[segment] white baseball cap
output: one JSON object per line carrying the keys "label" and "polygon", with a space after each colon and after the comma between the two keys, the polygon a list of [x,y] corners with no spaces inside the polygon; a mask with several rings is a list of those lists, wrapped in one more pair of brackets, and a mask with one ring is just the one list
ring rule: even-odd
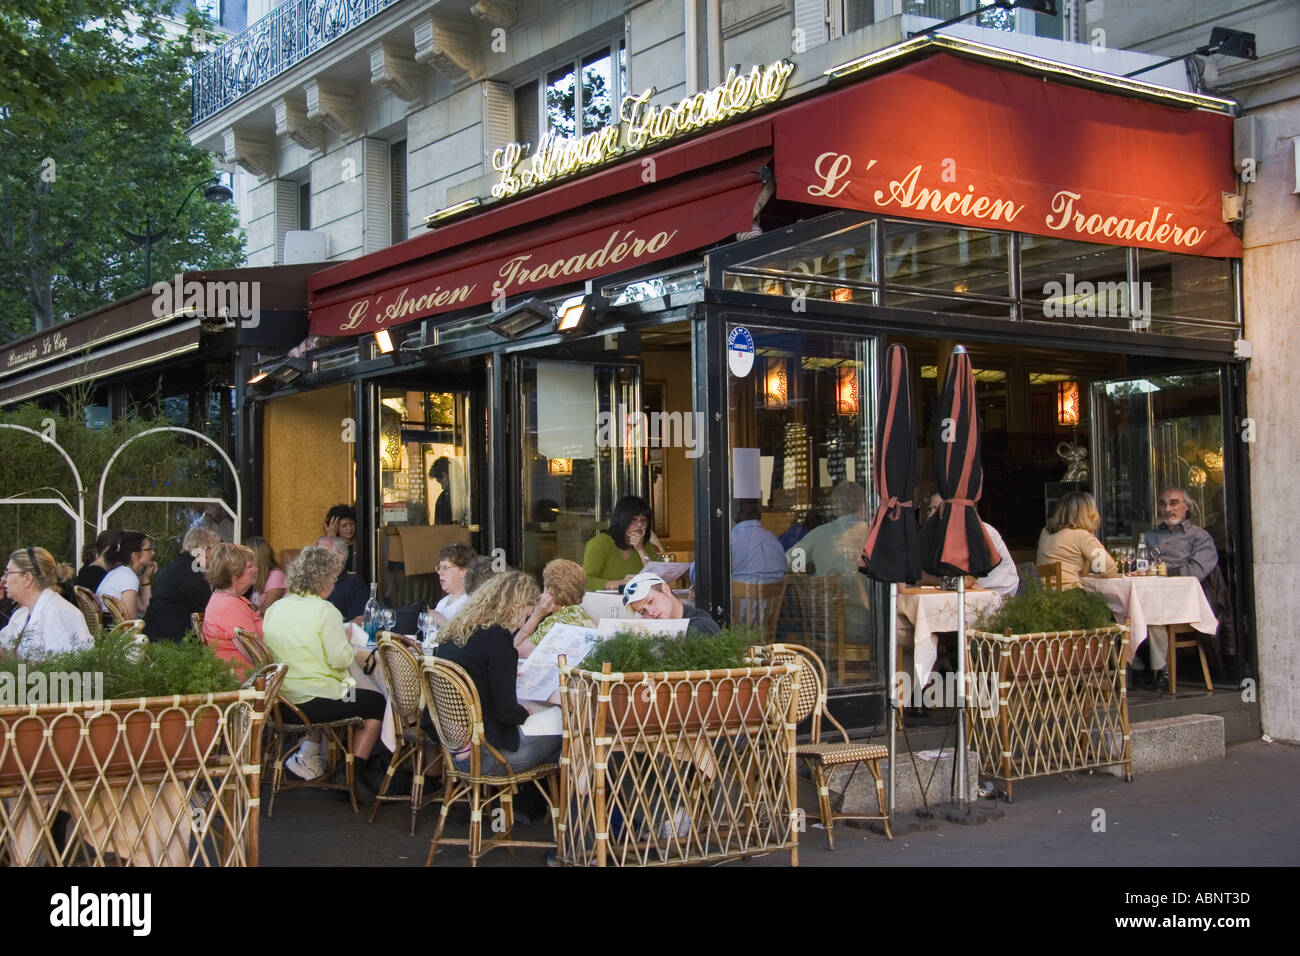
{"label": "white baseball cap", "polygon": [[666,583],[662,577],[655,573],[649,572],[643,572],[633,577],[624,587],[622,594],[622,602],[624,606],[641,601],[647,598],[655,587],[661,585],[666,587]]}

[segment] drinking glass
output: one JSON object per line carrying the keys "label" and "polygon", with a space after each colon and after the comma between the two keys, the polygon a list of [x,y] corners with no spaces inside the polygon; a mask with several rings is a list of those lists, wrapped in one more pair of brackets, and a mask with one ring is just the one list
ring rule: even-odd
{"label": "drinking glass", "polygon": [[379,627],[379,631],[387,631],[391,632],[395,626],[396,616],[395,610],[388,608],[383,608],[378,611],[377,617]]}

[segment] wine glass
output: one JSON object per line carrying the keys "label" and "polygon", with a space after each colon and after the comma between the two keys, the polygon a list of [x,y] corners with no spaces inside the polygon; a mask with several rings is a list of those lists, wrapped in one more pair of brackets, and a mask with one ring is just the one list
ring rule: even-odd
{"label": "wine glass", "polygon": [[432,653],[433,642],[437,635],[438,629],[435,613],[429,609],[420,613],[418,619],[418,627],[426,653]]}
{"label": "wine glass", "polygon": [[377,614],[378,628],[379,632],[390,632],[394,629],[396,620],[396,613],[394,609],[388,608],[380,608]]}

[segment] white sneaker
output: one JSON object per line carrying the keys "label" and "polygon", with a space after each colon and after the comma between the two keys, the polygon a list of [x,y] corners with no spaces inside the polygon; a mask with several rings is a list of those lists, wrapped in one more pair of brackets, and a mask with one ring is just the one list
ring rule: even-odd
{"label": "white sneaker", "polygon": [[296,752],[287,760],[285,765],[287,770],[296,777],[305,781],[314,780],[326,774],[327,766],[322,755],[318,754],[304,754],[301,750]]}

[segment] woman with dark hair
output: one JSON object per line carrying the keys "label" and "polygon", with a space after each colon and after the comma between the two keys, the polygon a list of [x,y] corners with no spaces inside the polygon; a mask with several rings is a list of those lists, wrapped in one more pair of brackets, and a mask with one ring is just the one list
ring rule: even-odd
{"label": "woman with dark hair", "polygon": [[644,499],[634,496],[625,496],[617,502],[612,512],[608,531],[597,533],[587,544],[584,551],[582,566],[587,575],[586,590],[595,590],[620,587],[641,571],[646,563],[659,560],[659,554],[650,541],[650,528],[653,523],[652,511]]}
{"label": "woman with dark hair", "polygon": [[153,577],[158,569],[155,561],[152,540],[142,532],[128,531],[122,533],[117,542],[108,552],[107,558],[115,565],[102,580],[96,591],[96,597],[102,599],[106,595],[120,599],[126,609],[128,618],[142,618],[149,602]]}
{"label": "woman with dark hair", "polygon": [[83,566],[78,573],[75,581],[75,585],[95,591],[114,565],[107,555],[116,544],[122,533],[121,529],[111,529],[100,533],[95,542],[84,549],[82,554]]}
{"label": "woman with dark hair", "polygon": [[355,544],[357,524],[357,515],[354,508],[346,504],[339,504],[330,508],[325,519],[325,535],[339,537],[347,546],[347,553],[345,571],[355,571]]}

